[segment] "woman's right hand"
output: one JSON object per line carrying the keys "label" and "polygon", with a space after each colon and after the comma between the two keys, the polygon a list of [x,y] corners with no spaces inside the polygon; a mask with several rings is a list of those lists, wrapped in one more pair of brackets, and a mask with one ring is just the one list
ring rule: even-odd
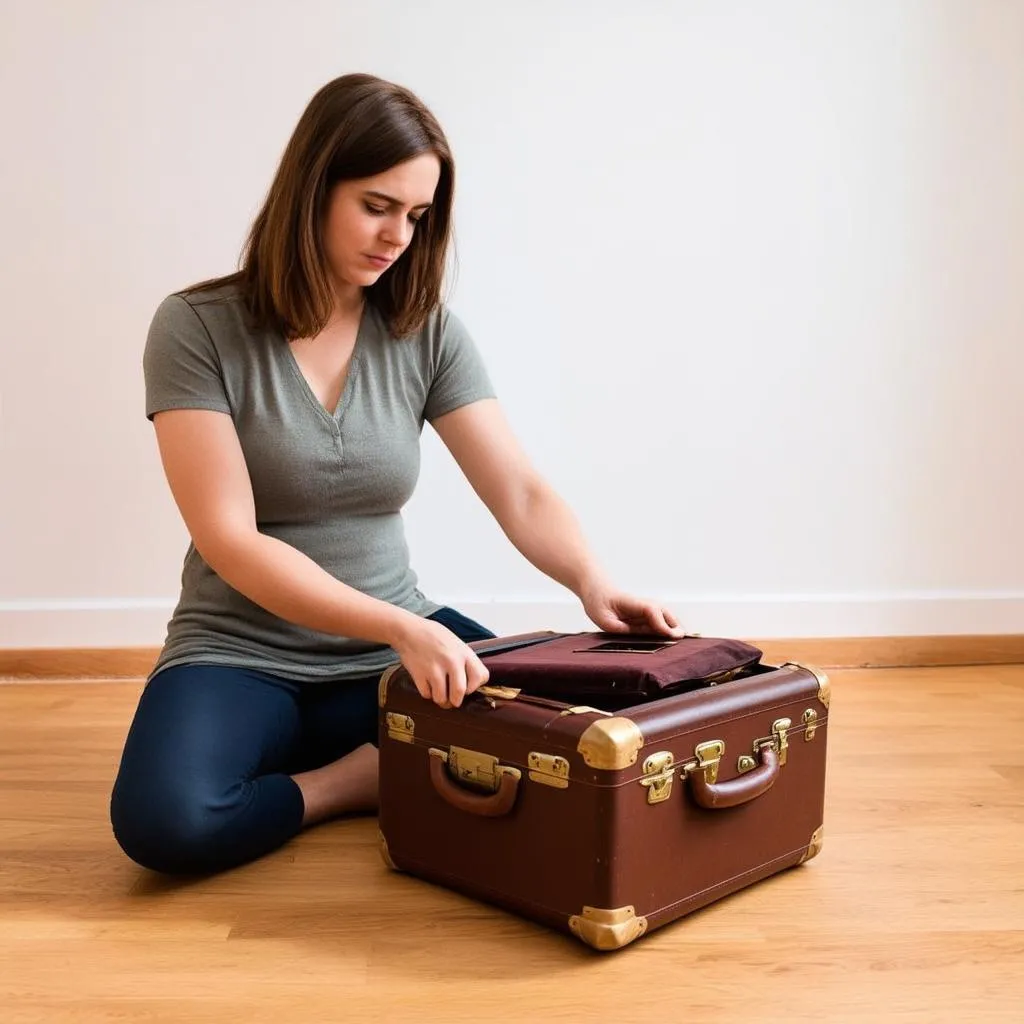
{"label": "woman's right hand", "polygon": [[420,695],[444,708],[460,707],[465,696],[487,682],[490,674],[474,651],[452,631],[435,621],[412,615],[402,623],[392,645],[412,679]]}

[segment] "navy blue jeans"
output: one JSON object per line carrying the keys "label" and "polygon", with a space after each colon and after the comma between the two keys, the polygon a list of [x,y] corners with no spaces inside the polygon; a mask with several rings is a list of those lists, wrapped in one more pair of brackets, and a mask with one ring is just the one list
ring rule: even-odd
{"label": "navy blue jeans", "polygon": [[[377,675],[335,683],[298,683],[261,672],[224,666],[192,664],[163,669],[144,687],[125,744],[111,797],[110,814],[115,838],[127,856],[144,867],[170,874],[211,873],[251,861],[279,847],[300,831],[305,808],[301,792],[291,775],[325,765],[368,743],[377,743]],[[494,637],[490,631],[450,607],[431,615],[466,642]]]}

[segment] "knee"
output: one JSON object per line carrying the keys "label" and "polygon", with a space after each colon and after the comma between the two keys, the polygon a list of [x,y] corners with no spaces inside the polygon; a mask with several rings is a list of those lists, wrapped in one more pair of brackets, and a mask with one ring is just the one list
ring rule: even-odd
{"label": "knee", "polygon": [[199,792],[180,785],[162,786],[152,780],[127,779],[119,777],[114,786],[110,802],[110,819],[114,837],[124,853],[137,864],[154,871],[171,874],[202,874],[219,869],[218,834],[223,832],[226,808],[223,801],[216,803]]}

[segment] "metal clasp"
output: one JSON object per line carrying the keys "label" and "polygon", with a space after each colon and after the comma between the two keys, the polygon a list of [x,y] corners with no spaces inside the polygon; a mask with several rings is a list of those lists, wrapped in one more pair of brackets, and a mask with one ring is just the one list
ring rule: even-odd
{"label": "metal clasp", "polygon": [[788,754],[788,732],[792,724],[790,718],[782,718],[775,721],[772,726],[772,736],[757,738],[752,745],[755,756],[759,754],[761,748],[765,746],[772,746],[778,754],[780,767],[786,765]]}
{"label": "metal clasp", "polygon": [[452,775],[459,781],[492,792],[498,792],[502,772],[499,768],[497,757],[468,749],[452,746],[444,758]]}
{"label": "metal clasp", "polygon": [[476,692],[486,697],[490,697],[505,700],[513,700],[517,698],[521,692],[521,688],[515,688],[498,685],[486,684],[479,687]]}
{"label": "metal clasp", "polygon": [[528,756],[528,775],[531,780],[551,787],[563,789],[569,786],[569,761],[564,757],[535,751],[531,751]]}
{"label": "metal clasp", "polygon": [[643,769],[644,776],[640,781],[642,785],[648,789],[647,802],[652,804],[664,801],[670,797],[672,789],[672,783],[675,771],[674,762],[674,755],[669,751],[662,751],[649,755],[644,762]]}
{"label": "metal clasp", "polygon": [[394,712],[387,712],[385,718],[388,737],[406,743],[414,743],[415,721],[409,716]]}
{"label": "metal clasp", "polygon": [[706,781],[710,784],[717,782],[719,765],[725,751],[725,742],[718,740],[712,740],[697,745],[695,749],[696,761],[688,762],[682,766],[682,770],[687,773],[700,770],[704,771]]}
{"label": "metal clasp", "polygon": [[803,712],[803,720],[805,724],[805,731],[804,736],[805,742],[809,742],[813,740],[817,729],[817,712],[813,709],[809,708]]}
{"label": "metal clasp", "polygon": [[773,733],[777,740],[777,748],[779,755],[779,761],[780,767],[786,765],[788,753],[788,742],[787,735],[788,731],[791,727],[791,721],[788,717],[775,721],[772,727]]}

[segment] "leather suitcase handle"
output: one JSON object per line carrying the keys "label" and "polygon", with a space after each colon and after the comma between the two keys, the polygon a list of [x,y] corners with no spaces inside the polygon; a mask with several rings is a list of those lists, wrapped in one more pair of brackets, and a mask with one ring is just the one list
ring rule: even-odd
{"label": "leather suitcase handle", "polygon": [[459,810],[487,817],[498,817],[509,813],[514,806],[521,774],[519,770],[505,766],[499,766],[500,776],[498,790],[492,794],[472,792],[460,786],[452,779],[447,770],[443,752],[430,749],[430,778],[437,793],[450,804]]}
{"label": "leather suitcase handle", "polygon": [[719,809],[737,806],[750,801],[762,795],[773,786],[780,773],[780,760],[778,752],[771,745],[765,745],[760,748],[761,763],[759,767],[731,781],[719,783],[708,783],[704,771],[699,768],[687,774],[693,798],[698,805],[707,809]]}

